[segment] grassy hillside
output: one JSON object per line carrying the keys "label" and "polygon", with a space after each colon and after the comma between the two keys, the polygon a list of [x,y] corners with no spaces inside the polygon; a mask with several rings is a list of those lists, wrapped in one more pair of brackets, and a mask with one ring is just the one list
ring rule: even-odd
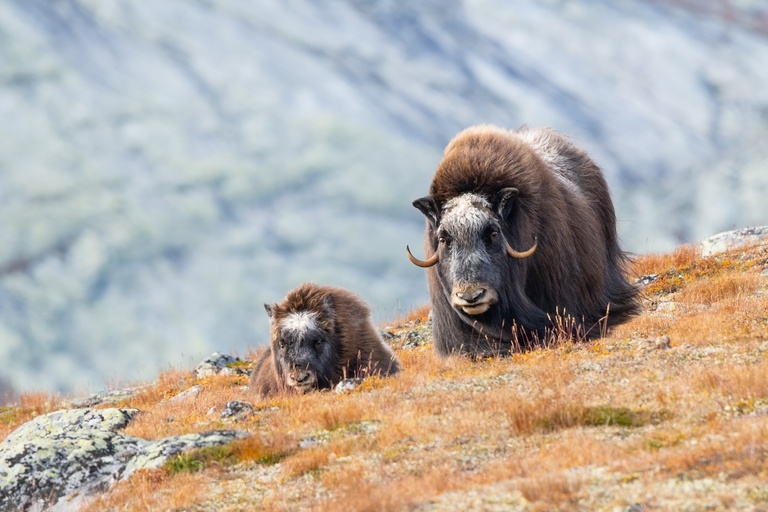
{"label": "grassy hillside", "polygon": [[[137,395],[118,404],[144,411],[125,431],[148,439],[219,428],[250,430],[252,437],[229,446],[175,458],[164,469],[141,472],[99,498],[88,510],[341,510],[543,510],[764,510],[768,505],[768,284],[768,243],[708,258],[700,258],[696,247],[685,246],[670,254],[641,257],[634,264],[634,274],[646,277],[644,314],[598,340],[586,342],[558,341],[547,347],[506,358],[474,361],[459,357],[438,360],[432,351],[426,307],[385,327],[396,335],[391,341],[406,370],[392,379],[370,379],[343,396],[328,392],[258,401],[247,391],[245,376],[214,376],[196,382],[188,372],[169,370]],[[0,417],[0,440],[32,416],[61,407],[62,397],[26,394],[17,408],[5,409]],[[233,400],[251,401],[257,410],[251,417],[235,421],[219,419],[226,402]],[[202,387],[198,395],[169,400],[197,383]]]}

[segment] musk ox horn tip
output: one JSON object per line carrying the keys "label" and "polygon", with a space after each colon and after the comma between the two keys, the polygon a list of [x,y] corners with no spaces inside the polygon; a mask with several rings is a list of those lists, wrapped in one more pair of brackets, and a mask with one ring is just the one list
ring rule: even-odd
{"label": "musk ox horn tip", "polygon": [[507,242],[507,254],[512,257],[520,259],[528,257],[532,255],[536,251],[538,243],[538,237],[534,236],[534,244],[527,250],[522,252],[514,250]]}
{"label": "musk ox horn tip", "polygon": [[409,259],[413,264],[422,268],[426,268],[434,266],[438,262],[439,258],[439,253],[436,251],[427,261],[420,260],[413,256],[410,250],[408,244],[406,247],[407,255]]}

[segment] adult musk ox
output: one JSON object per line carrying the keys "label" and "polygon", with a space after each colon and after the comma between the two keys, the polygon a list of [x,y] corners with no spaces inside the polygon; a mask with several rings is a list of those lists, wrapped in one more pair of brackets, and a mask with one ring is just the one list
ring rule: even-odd
{"label": "adult musk ox", "polygon": [[258,359],[251,375],[250,386],[263,396],[291,390],[303,393],[309,390],[329,388],[345,378],[360,377],[377,374],[390,375],[400,371],[400,364],[390,348],[385,344],[370,320],[370,310],[360,298],[345,289],[306,283],[291,291],[280,304],[265,305],[270,321],[270,344]]}
{"label": "adult musk ox", "polygon": [[406,247],[411,262],[426,269],[433,312],[433,334],[436,351],[440,356],[459,351],[481,356],[502,353],[540,341],[555,333],[587,337],[599,334],[601,328],[621,323],[639,310],[637,290],[625,277],[626,257],[617,243],[615,214],[607,185],[599,167],[567,138],[551,130],[523,128],[514,132],[485,125],[471,127],[458,134],[448,145],[430,186],[429,195],[412,202],[427,218],[425,236],[426,261],[416,259]]}

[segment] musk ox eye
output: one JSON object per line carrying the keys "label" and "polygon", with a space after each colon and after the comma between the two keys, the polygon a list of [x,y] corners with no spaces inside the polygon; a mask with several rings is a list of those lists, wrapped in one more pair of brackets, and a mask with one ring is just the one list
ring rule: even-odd
{"label": "musk ox eye", "polygon": [[499,230],[494,227],[490,227],[485,230],[483,235],[485,240],[488,244],[495,242],[498,238],[499,234]]}

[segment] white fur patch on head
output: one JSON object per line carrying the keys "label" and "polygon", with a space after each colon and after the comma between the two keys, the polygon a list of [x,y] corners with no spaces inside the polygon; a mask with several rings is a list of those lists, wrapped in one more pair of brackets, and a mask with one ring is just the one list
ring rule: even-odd
{"label": "white fur patch on head", "polygon": [[466,239],[481,230],[487,221],[489,215],[487,210],[491,208],[491,204],[485,197],[472,193],[466,193],[448,200],[445,204],[443,210],[442,222],[453,227],[456,231],[455,236]]}
{"label": "white fur patch on head", "polygon": [[309,330],[317,327],[317,315],[315,312],[303,311],[295,312],[289,314],[281,320],[280,325],[281,329],[294,332],[299,335],[302,335]]}

